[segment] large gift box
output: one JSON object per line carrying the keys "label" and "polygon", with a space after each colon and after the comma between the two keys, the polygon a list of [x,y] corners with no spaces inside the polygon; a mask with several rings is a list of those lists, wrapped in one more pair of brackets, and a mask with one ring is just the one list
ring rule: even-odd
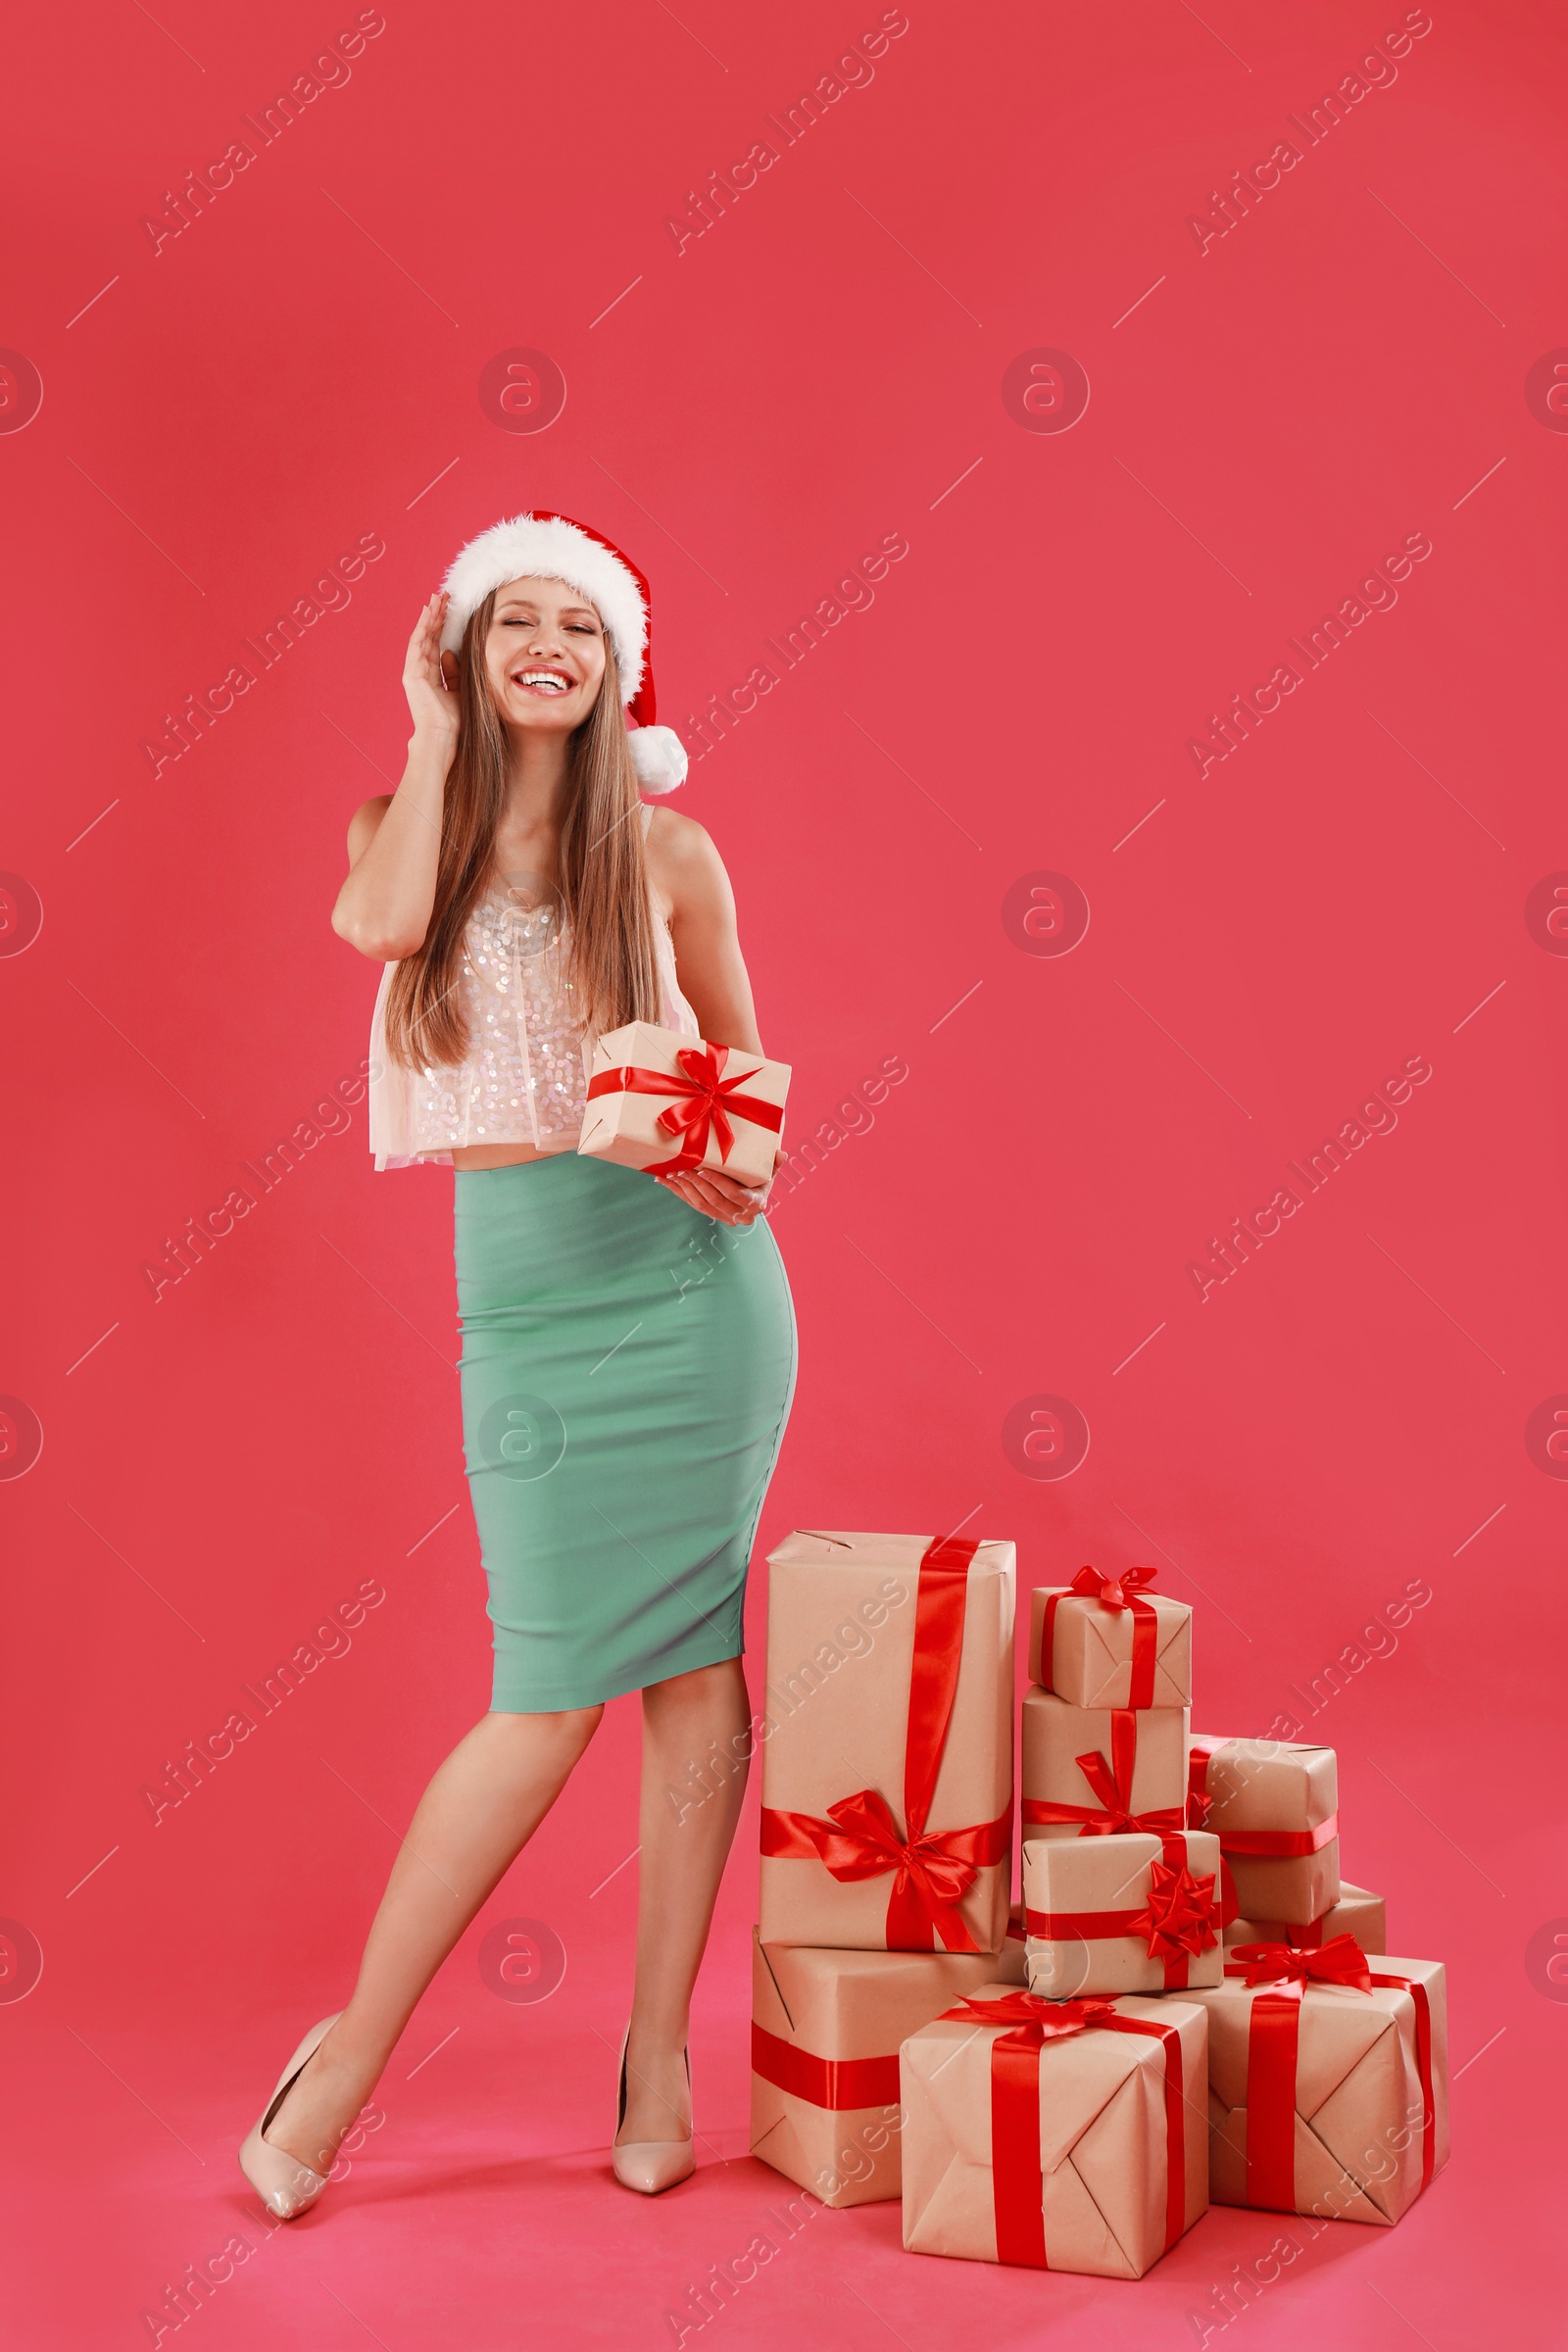
{"label": "large gift box", "polygon": [[658,1175],[714,1168],[747,1183],[764,1183],[774,1170],[790,1075],[790,1066],[647,1023],[634,1022],[601,1036],[596,1043],[578,1152]]}
{"label": "large gift box", "polygon": [[1364,1952],[1382,1952],[1388,1943],[1385,1897],[1341,1880],[1339,1900],[1317,1919],[1306,1924],[1238,1917],[1224,1926],[1224,1945],[1265,1941],[1280,1942],[1300,1948],[1317,1948],[1339,1935],[1349,1934]]}
{"label": "large gift box", "polygon": [[1080,1707],[1181,1707],[1191,1700],[1191,1608],[1185,1603],[1146,1591],[1156,1571],[1135,1567],[1114,1578],[1085,1566],[1067,1588],[1039,1588],[1033,1592],[1029,1658],[1030,1681]]}
{"label": "large gift box", "polygon": [[907,2250],[1117,2278],[1141,2277],[1207,2208],[1207,2136],[1202,2122],[1207,2041],[1202,2008],[1179,1997],[1053,2003],[997,1983],[907,2038],[901,2051],[904,2143],[903,2236]]}
{"label": "large gift box", "polygon": [[1188,1822],[1217,1834],[1227,1873],[1226,1913],[1289,1923],[1310,1923],[1332,1907],[1340,1897],[1337,1761],[1334,1749],[1312,1744],[1191,1735]]}
{"label": "large gift box", "polygon": [[1020,1791],[1024,1841],[1145,1831],[1160,1834],[1181,1829],[1186,1822],[1187,1708],[1084,1708],[1033,1687],[1022,1701]]}
{"label": "large gift box", "polygon": [[901,2194],[902,2145],[899,2047],[907,2036],[964,1996],[1000,1979],[1021,1986],[1025,1966],[1022,1941],[1009,1942],[1001,1957],[988,1954],[877,1952],[765,1945],[758,1936],[754,1943],[751,2152],[833,2207],[895,2199]]}
{"label": "large gift box", "polygon": [[1023,1848],[1022,1867],[1029,1989],[1055,2000],[1083,1994],[1153,1993],[1215,1985],[1222,1982],[1219,1842],[1208,1832],[1176,1832],[1165,1835],[1128,1834],[1030,1840]]}
{"label": "large gift box", "polygon": [[1263,1942],[1230,1950],[1222,1986],[1193,1994],[1209,2015],[1210,2190],[1216,2202],[1389,2226],[1397,2222],[1448,2157],[1447,2059],[1445,1974],[1441,1963],[1364,1954],[1350,1936],[1341,1936],[1313,1951]]}
{"label": "large gift box", "polygon": [[796,1532],[769,1555],[766,1720],[762,1744],[760,1935],[764,1943],[916,1951],[998,1952],[1007,1928],[1011,1843],[1014,1548],[1011,1543],[832,1532]]}

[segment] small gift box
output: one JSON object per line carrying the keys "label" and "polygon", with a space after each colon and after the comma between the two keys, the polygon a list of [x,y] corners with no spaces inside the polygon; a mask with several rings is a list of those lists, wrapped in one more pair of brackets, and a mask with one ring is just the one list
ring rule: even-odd
{"label": "small gift box", "polygon": [[1210,1829],[1218,1836],[1226,1870],[1226,1913],[1305,1925],[1328,1911],[1340,1898],[1336,1754],[1331,1748],[1309,1744],[1191,1735],[1189,1743],[1189,1825]]}
{"label": "small gift box", "polygon": [[1185,1827],[1188,1711],[1181,1707],[1144,1709],[1084,1708],[1033,1687],[1022,1702],[1021,1784],[1023,1837],[1026,1843],[1037,1838],[1071,1838],[1142,1831],[1162,1835]]}
{"label": "small gift box", "polygon": [[1157,1571],[1138,1566],[1112,1578],[1084,1566],[1067,1588],[1039,1588],[1033,1592],[1029,1659],[1030,1681],[1080,1707],[1181,1707],[1191,1699],[1191,1609],[1187,1604],[1147,1591]]}
{"label": "small gift box", "polygon": [[1053,2002],[997,1984],[975,1994],[906,2040],[900,2053],[904,2133],[903,2239],[907,2250],[1107,2277],[1140,2278],[1201,2216],[1207,2205],[1207,2136],[1201,2123],[1207,2041],[1202,2009],[1180,1997]]}
{"label": "small gift box", "polygon": [[1219,1843],[1208,1832],[1177,1832],[1165,1835],[1128,1834],[1031,1840],[1023,1848],[1024,1920],[1030,1990],[1047,1998],[1176,1991],[1222,1983]]}
{"label": "small gift box", "polygon": [[1014,1547],[1010,1543],[828,1532],[794,1533],[769,1555],[766,1719],[762,1743],[760,1936],[765,1943],[872,1949],[996,1953],[1005,1939],[1011,1845]]}
{"label": "small gift box", "polygon": [[634,1022],[601,1036],[596,1043],[578,1152],[658,1175],[714,1168],[753,1185],[765,1182],[773,1171],[790,1076],[790,1066],[646,1023]]}
{"label": "small gift box", "polygon": [[1388,2226],[1397,2222],[1448,2157],[1448,2117],[1445,1971],[1440,1963],[1368,1955],[1344,1935],[1312,1951],[1266,1941],[1230,1950],[1221,1987],[1193,1994],[1207,2011],[1211,2194],[1216,2202]]}
{"label": "small gift box", "polygon": [[1388,1942],[1385,1898],[1342,1880],[1339,1900],[1317,1919],[1306,1924],[1237,1917],[1224,1927],[1224,1945],[1268,1941],[1303,1948],[1317,1948],[1341,1934],[1349,1934],[1364,1952],[1381,1952]]}
{"label": "small gift box", "polygon": [[899,2049],[903,2040],[963,1996],[1000,1978],[1021,1987],[1025,1966],[1022,1942],[1012,1942],[1004,1954],[904,1953],[770,1946],[754,1937],[751,2152],[829,2205],[843,2207],[899,2197],[903,2179]]}

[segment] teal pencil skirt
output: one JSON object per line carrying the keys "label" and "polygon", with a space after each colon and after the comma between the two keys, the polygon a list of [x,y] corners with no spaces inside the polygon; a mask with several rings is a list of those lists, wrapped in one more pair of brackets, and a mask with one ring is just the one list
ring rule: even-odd
{"label": "teal pencil skirt", "polygon": [[461,1381],[466,1471],[488,1584],[494,1653],[493,1711],[528,1713],[586,1706],[743,1653],[742,1615],[750,1554],[793,1395],[797,1352],[792,1302],[778,1249],[764,1219],[743,1229],[718,1226],[641,1172],[565,1152],[539,1161],[456,1175],[455,1257],[462,1339]]}

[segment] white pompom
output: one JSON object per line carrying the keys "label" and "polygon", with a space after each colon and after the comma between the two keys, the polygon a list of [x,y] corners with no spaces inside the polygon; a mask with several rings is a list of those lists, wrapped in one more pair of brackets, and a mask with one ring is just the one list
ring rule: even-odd
{"label": "white pompom", "polygon": [[628,738],[633,764],[640,784],[646,792],[656,796],[672,791],[684,783],[688,770],[687,753],[673,729],[661,725],[632,728]]}

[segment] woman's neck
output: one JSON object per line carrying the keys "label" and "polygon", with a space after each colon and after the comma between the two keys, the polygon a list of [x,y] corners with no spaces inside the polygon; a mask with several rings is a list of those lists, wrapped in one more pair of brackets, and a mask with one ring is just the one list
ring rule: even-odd
{"label": "woman's neck", "polygon": [[512,737],[507,802],[496,833],[496,867],[505,876],[524,875],[537,890],[555,878],[561,824],[566,801],[569,773],[568,738],[516,732]]}

